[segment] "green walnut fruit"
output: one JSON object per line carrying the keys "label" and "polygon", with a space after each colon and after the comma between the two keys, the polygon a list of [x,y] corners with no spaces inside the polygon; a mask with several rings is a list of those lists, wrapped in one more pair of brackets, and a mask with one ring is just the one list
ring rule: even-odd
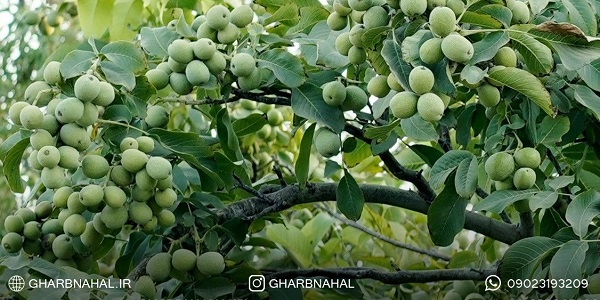
{"label": "green walnut fruit", "polygon": [[207,60],[209,59],[217,52],[216,45],[213,41],[207,38],[201,38],[191,44],[194,54],[198,59],[203,60]]}
{"label": "green walnut fruit", "polygon": [[110,175],[111,181],[113,181],[117,186],[122,187],[123,187],[127,186],[133,182],[133,177],[131,173],[125,169],[122,165],[117,165],[119,166],[114,166],[111,170]]}
{"label": "green walnut fruit", "polygon": [[35,105],[40,107],[45,106],[52,100],[53,96],[52,88],[49,84],[44,81],[35,81],[29,85],[26,89],[24,93],[24,100],[29,103],[33,104],[35,101]]}
{"label": "green walnut fruit", "polygon": [[143,298],[148,299],[155,299],[157,291],[156,290],[156,286],[154,282],[150,276],[140,276],[136,282],[134,287],[134,291],[140,294]]}
{"label": "green walnut fruit", "polygon": [[157,105],[154,106],[150,106],[147,110],[147,114],[144,120],[150,128],[158,128],[166,126],[169,120],[169,113],[164,107]]}
{"label": "green walnut fruit", "polygon": [[60,155],[60,157],[59,166],[68,170],[73,170],[78,168],[80,164],[79,157],[79,151],[76,149],[70,146],[62,146],[58,148]]}
{"label": "green walnut fruit", "polygon": [[79,197],[80,202],[87,207],[93,207],[99,204],[104,198],[104,191],[102,187],[94,184],[91,184],[84,187],[80,190]]}
{"label": "green walnut fruit", "polygon": [[13,214],[16,216],[20,217],[23,221],[25,223],[32,221],[34,221],[36,218],[34,211],[28,208],[20,208]]}
{"label": "green walnut fruit", "polygon": [[346,97],[346,91],[345,87],[341,82],[337,81],[333,81],[325,84],[322,88],[322,95],[324,100],[328,105],[335,106],[340,106],[344,101]]}
{"label": "green walnut fruit", "polygon": [[33,150],[30,154],[27,160],[29,166],[36,170],[41,170],[44,168],[39,163],[37,159],[37,156],[38,150]]}
{"label": "green walnut fruit", "polygon": [[110,168],[108,161],[103,157],[99,155],[87,155],[83,160],[81,164],[83,173],[87,177],[93,179],[98,179],[103,177],[107,175]]}
{"label": "green walnut fruit", "polygon": [[459,281],[454,281],[453,284],[453,290],[458,293],[461,297],[462,298],[466,297],[469,294],[476,291],[476,287],[474,282],[470,280],[461,280]]}
{"label": "green walnut fruit", "polygon": [[91,102],[96,105],[105,107],[112,103],[114,101],[115,97],[115,93],[114,88],[110,83],[103,81],[99,83],[100,89],[98,96]]}
{"label": "green walnut fruit", "polygon": [[167,178],[162,180],[158,180],[157,183],[157,188],[161,190],[164,190],[173,186],[173,176],[171,175]]}
{"label": "green walnut fruit", "polygon": [[373,5],[373,1],[371,0],[348,0],[348,3],[349,7],[356,11],[365,11],[372,7]]}
{"label": "green walnut fruit", "polygon": [[41,19],[40,15],[35,11],[29,11],[25,13],[24,13],[21,19],[21,20],[24,24],[32,26],[37,25],[40,23]]}
{"label": "green walnut fruit", "polygon": [[146,171],[150,177],[156,180],[160,180],[168,178],[172,172],[172,166],[170,162],[166,159],[162,157],[150,157],[146,165]]}
{"label": "green walnut fruit", "polygon": [[349,40],[352,45],[358,47],[358,48],[362,48],[362,37],[363,35],[366,30],[363,24],[355,24],[351,29],[349,33]]}
{"label": "green walnut fruit", "polygon": [[477,88],[477,92],[480,104],[487,108],[491,107],[495,107],[500,101],[500,92],[497,87],[489,84],[484,84]]}
{"label": "green walnut fruit", "polygon": [[64,171],[66,171],[62,168],[57,166],[53,168],[43,168],[41,175],[41,179],[42,183],[46,188],[53,189],[59,188],[65,185],[65,181],[66,179]]}
{"label": "green walnut fruit", "polygon": [[350,48],[352,47],[352,43],[350,41],[350,33],[348,32],[343,32],[336,38],[335,43],[335,47],[338,52],[342,55],[347,56]]}
{"label": "green walnut fruit", "polygon": [[500,152],[492,155],[486,160],[485,165],[485,170],[488,175],[490,179],[497,181],[502,181],[508,178],[513,172],[515,168],[513,156],[505,152]]}
{"label": "green walnut fruit", "polygon": [[366,93],[360,87],[351,85],[346,87],[346,98],[342,104],[342,109],[345,111],[351,110],[355,111],[359,111],[367,105],[368,101],[368,97]]}
{"label": "green walnut fruit", "polygon": [[338,1],[334,1],[332,7],[333,7],[333,11],[337,13],[341,16],[346,16],[350,15],[353,10],[349,7],[345,6]]}
{"label": "green walnut fruit", "polygon": [[433,93],[427,93],[420,96],[417,102],[417,111],[419,115],[426,121],[430,122],[434,122],[439,121],[443,117],[443,113],[445,109],[444,103],[442,99],[437,95]]}
{"label": "green walnut fruit", "polygon": [[58,219],[49,219],[42,224],[42,233],[45,237],[54,234],[54,237],[63,233],[63,227]]}
{"label": "green walnut fruit", "polygon": [[6,231],[8,232],[12,232],[21,233],[23,230],[25,224],[22,218],[18,216],[12,215],[10,215],[5,218],[4,225]]}
{"label": "green walnut fruit", "polygon": [[60,127],[59,123],[56,119],[53,114],[47,114],[43,116],[43,120],[41,125],[40,125],[39,129],[42,129],[48,131],[51,135],[56,136]]}
{"label": "green walnut fruit", "polygon": [[58,165],[58,164],[60,160],[60,155],[59,151],[56,147],[52,146],[43,146],[38,152],[37,157],[38,161],[43,167],[48,168],[53,168]]}
{"label": "green walnut fruit", "polygon": [[84,110],[84,103],[77,98],[71,97],[61,100],[57,105],[55,111],[55,116],[58,121],[64,124],[67,123],[72,123],[78,120],[83,116]]}
{"label": "green walnut fruit", "polygon": [[67,206],[67,200],[69,196],[73,193],[73,189],[69,186],[64,186],[54,191],[54,193],[52,202],[55,207],[60,208],[66,208]]}
{"label": "green walnut fruit", "polygon": [[211,75],[205,64],[201,61],[197,60],[192,60],[187,66],[185,72],[186,77],[189,83],[195,86],[199,86],[209,81]]}
{"label": "green walnut fruit", "polygon": [[131,196],[134,201],[143,202],[144,202],[148,200],[153,196],[154,196],[154,191],[152,190],[144,190],[139,187],[140,186],[134,185],[132,189],[131,190]]}
{"label": "green walnut fruit", "polygon": [[177,199],[177,196],[175,191],[171,188],[167,188],[167,189],[161,191],[157,191],[155,195],[155,200],[156,204],[163,208],[168,208],[172,206]]}
{"label": "green walnut fruit", "polygon": [[43,113],[39,107],[32,105],[26,105],[20,112],[20,122],[22,126],[28,129],[38,129],[42,125],[43,119]]}
{"label": "green walnut fruit", "polygon": [[77,237],[81,235],[85,230],[86,226],[86,221],[84,217],[78,214],[73,214],[68,217],[65,221],[63,225],[64,233],[72,237]]}
{"label": "green walnut fruit", "polygon": [[443,38],[441,46],[443,54],[449,59],[456,62],[463,63],[467,62],[473,57],[474,53],[474,49],[472,43],[467,39],[461,35],[457,33],[452,33],[447,36]]}
{"label": "green walnut fruit", "polygon": [[147,71],[145,75],[147,78],[150,84],[151,84],[158,90],[162,89],[168,86],[169,82],[169,74],[160,69],[159,70],[158,68]]}
{"label": "green walnut fruit", "polygon": [[339,31],[345,28],[348,24],[348,19],[346,16],[342,16],[335,12],[332,12],[328,17],[326,22],[330,29],[334,31]]}
{"label": "green walnut fruit", "polygon": [[363,17],[365,13],[365,11],[361,11],[353,10],[352,11],[350,14],[350,19],[356,23],[362,23],[363,21]]}
{"label": "green walnut fruit", "polygon": [[259,69],[257,68],[256,67],[251,76],[245,77],[238,77],[238,84],[239,88],[246,91],[250,91],[259,88],[262,82],[262,75]]}
{"label": "green walnut fruit", "polygon": [[162,282],[168,279],[171,271],[171,266],[172,266],[171,262],[172,256],[168,253],[158,253],[149,259],[146,268],[146,273],[154,280],[158,282]]}
{"label": "green walnut fruit", "polygon": [[596,273],[598,274],[594,274],[589,277],[588,278],[588,285],[587,289],[590,294],[600,294],[600,273]]}
{"label": "green walnut fruit", "polygon": [[148,160],[148,156],[144,153],[137,149],[127,149],[122,153],[121,158],[121,164],[128,172],[132,173],[136,173],[143,168],[144,168]]}
{"label": "green walnut fruit", "polygon": [[105,206],[100,214],[100,220],[105,224],[107,228],[112,229],[118,229],[124,226],[128,219],[128,211],[126,207],[113,208],[109,206]]}
{"label": "green walnut fruit", "polygon": [[149,153],[153,151],[154,149],[154,141],[152,138],[145,136],[141,136],[135,139],[138,143],[138,149],[143,152],[145,153]]}
{"label": "green walnut fruit", "polygon": [[202,274],[207,275],[217,275],[223,272],[225,268],[225,264],[223,256],[217,252],[206,252],[198,256],[196,263],[197,268]]}
{"label": "green walnut fruit", "polygon": [[275,109],[268,112],[267,113],[267,119],[270,125],[273,126],[278,126],[282,124],[284,120],[284,117],[280,110]]}
{"label": "green walnut fruit", "polygon": [[192,270],[195,266],[196,261],[197,257],[195,253],[189,250],[185,249],[179,249],[173,252],[172,259],[172,264],[173,268],[179,271],[186,272]]}
{"label": "green walnut fruit", "polygon": [[444,56],[441,48],[442,40],[441,38],[431,38],[423,43],[419,49],[419,56],[422,61],[427,64],[436,64],[442,60]]}
{"label": "green walnut fruit", "polygon": [[184,72],[186,65],[187,64],[180,63],[176,61],[171,57],[169,57],[167,61],[169,68],[173,71],[169,74],[172,75],[174,71],[179,73]]}
{"label": "green walnut fruit", "polygon": [[129,218],[137,224],[142,225],[146,224],[152,220],[152,211],[150,207],[146,203],[142,202],[137,202],[135,201],[129,204]]}
{"label": "green walnut fruit", "polygon": [[430,30],[435,34],[443,38],[447,36],[455,30],[457,20],[455,15],[451,8],[445,7],[435,7],[431,12],[429,18]]}
{"label": "green walnut fruit", "polygon": [[215,30],[222,30],[229,24],[230,20],[230,14],[229,10],[225,7],[221,5],[217,5],[212,7],[207,11],[206,16],[208,25]]}
{"label": "green walnut fruit", "polygon": [[457,16],[461,15],[465,10],[465,3],[461,0],[447,0],[446,2],[446,6],[450,8],[455,14]]}
{"label": "green walnut fruit", "polygon": [[231,23],[229,23],[223,30],[219,30],[217,34],[217,39],[219,43],[227,45],[232,44],[239,38],[240,34],[240,30],[238,27]]}
{"label": "green walnut fruit", "polygon": [[81,76],[75,81],[74,88],[74,92],[76,97],[83,102],[91,102],[99,95],[101,87],[100,82],[96,76],[89,74]]}
{"label": "green walnut fruit", "polygon": [[457,292],[453,290],[450,290],[450,291],[446,293],[442,299],[443,300],[461,300],[463,299],[461,295]]}
{"label": "green walnut fruit", "polygon": [[29,105],[28,103],[23,101],[19,101],[14,103],[10,106],[8,114],[10,119],[14,124],[18,125],[22,125],[20,119],[21,110]]}
{"label": "green walnut fruit", "polygon": [[367,10],[363,16],[363,24],[365,27],[367,29],[384,26],[388,25],[390,19],[387,11],[381,6],[373,6]]}
{"label": "green walnut fruit", "polygon": [[15,253],[21,250],[23,243],[23,239],[18,233],[12,232],[8,232],[2,239],[2,247],[9,253]]}
{"label": "green walnut fruit", "polygon": [[198,15],[193,21],[191,25],[191,29],[195,32],[196,32],[200,25],[206,22],[206,16],[204,15]]}
{"label": "green walnut fruit", "polygon": [[254,17],[254,11],[247,5],[242,5],[233,9],[230,14],[230,22],[232,23],[236,26],[240,28],[242,28],[246,26],[251,23]]}
{"label": "green walnut fruit", "polygon": [[516,67],[517,65],[517,57],[515,52],[512,48],[508,47],[501,47],[496,54],[493,59],[494,60],[494,64],[497,65],[508,67]]}
{"label": "green walnut fruit", "polygon": [[535,148],[527,147],[525,148],[519,149],[514,153],[513,157],[518,167],[525,167],[534,169],[538,167],[541,163],[541,155]]}
{"label": "green walnut fruit", "polygon": [[434,85],[435,80],[433,72],[425,66],[420,66],[413,69],[409,74],[409,85],[413,91],[417,94],[421,95],[430,92]]}
{"label": "green walnut fruit", "polygon": [[526,3],[519,1],[515,1],[511,9],[512,13],[512,17],[511,24],[525,24],[529,22],[530,18],[530,12],[528,7]]}
{"label": "green walnut fruit", "polygon": [[55,27],[60,26],[60,25],[64,20],[63,16],[60,15],[58,11],[52,10],[45,16],[45,19],[48,25],[52,26],[50,27]]}
{"label": "green walnut fruit", "polygon": [[412,117],[417,111],[417,105],[419,97],[418,95],[412,92],[404,91],[394,95],[390,101],[390,109],[393,115],[397,118],[404,119]]}
{"label": "green walnut fruit", "polygon": [[193,60],[194,55],[191,43],[189,41],[181,39],[174,40],[168,47],[167,51],[170,58],[177,62],[181,64],[186,64]]}
{"label": "green walnut fruit", "polygon": [[217,35],[218,31],[210,27],[208,23],[202,23],[198,28],[196,32],[197,33],[196,35],[198,39],[202,38],[206,38],[211,40],[213,41],[217,41]]}
{"label": "green walnut fruit", "polygon": [[59,213],[59,218],[61,222],[61,224],[63,224],[67,217],[71,214],[76,213],[80,214],[86,212],[87,208],[80,200],[80,192],[74,192],[68,197],[67,202],[68,214],[63,210],[61,211],[61,215],[64,211],[66,213],[65,214],[63,218],[61,218]]}
{"label": "green walnut fruit", "polygon": [[100,213],[98,213],[94,215],[92,222],[94,229],[101,234],[108,234],[112,233],[113,229],[108,228],[105,223],[101,220],[102,214]]}
{"label": "green walnut fruit", "polygon": [[400,7],[402,12],[406,15],[410,17],[413,17],[418,15],[422,15],[427,9],[427,0],[401,0],[400,3]]}
{"label": "green walnut fruit", "polygon": [[154,190],[156,186],[156,180],[149,176],[145,168],[136,173],[135,178],[135,182],[138,187],[143,190],[150,191]]}
{"label": "green walnut fruit", "polygon": [[252,76],[251,75],[256,67],[255,65],[256,63],[254,58],[250,54],[244,53],[237,53],[232,57],[231,62],[231,71],[235,76],[242,77]]}
{"label": "green walnut fruit", "polygon": [[182,95],[186,95],[191,93],[193,89],[194,86],[189,81],[186,75],[187,74],[174,72],[169,76],[169,80],[171,87],[177,94]]}
{"label": "green walnut fruit", "polygon": [[516,189],[521,190],[529,189],[530,188],[534,186],[536,179],[536,175],[534,170],[530,168],[526,167],[522,167],[524,168],[519,168],[515,173],[513,177],[513,183]]}
{"label": "green walnut fruit", "polygon": [[25,239],[23,242],[22,247],[23,251],[27,254],[34,256],[38,256],[42,254],[43,249],[41,245],[41,241],[42,240],[38,239],[33,240]]}
{"label": "green walnut fruit", "polygon": [[390,88],[387,83],[387,76],[382,75],[378,75],[369,80],[367,87],[367,91],[372,95],[379,98],[383,98],[383,97],[387,96],[391,89]]}
{"label": "green walnut fruit", "polygon": [[327,158],[337,155],[340,151],[341,145],[340,136],[326,127],[322,127],[315,132],[314,143],[316,149],[318,153]]}
{"label": "green walnut fruit", "polygon": [[52,243],[52,250],[54,254],[57,258],[66,260],[72,258],[75,253],[75,250],[73,244],[72,238],[65,234],[60,234],[62,235],[57,236]]}
{"label": "green walnut fruit", "polygon": [[53,208],[52,206],[53,202],[51,201],[41,201],[43,202],[38,202],[34,210],[35,217],[39,220],[47,218],[52,212]]}
{"label": "green walnut fruit", "polygon": [[122,207],[125,203],[127,199],[127,196],[124,191],[120,187],[116,186],[106,186],[103,190],[103,198],[105,203],[109,206],[114,208],[118,208]]}
{"label": "green walnut fruit", "polygon": [[31,240],[36,240],[40,238],[42,234],[41,229],[41,225],[36,221],[30,221],[24,225],[23,231],[23,235],[26,239]]}
{"label": "green walnut fruit", "polygon": [[508,178],[502,181],[494,181],[494,185],[496,190],[513,190],[514,188],[513,181],[512,177],[509,176]]}
{"label": "green walnut fruit", "polygon": [[138,149],[138,143],[136,139],[132,137],[125,137],[121,142],[119,145],[119,148],[121,152],[122,152],[128,149]]}
{"label": "green walnut fruit", "polygon": [[216,75],[220,74],[221,73],[225,70],[226,66],[227,63],[225,58],[220,52],[216,52],[211,58],[205,61],[205,64],[209,70],[211,74]]}
{"label": "green walnut fruit", "polygon": [[84,105],[83,114],[81,118],[76,121],[77,124],[81,126],[85,127],[89,126],[97,122],[99,116],[99,112],[98,107],[94,104],[90,102],[85,102]]}
{"label": "green walnut fruit", "polygon": [[351,64],[358,65],[362,64],[362,63],[366,62],[367,56],[366,51],[362,48],[360,48],[356,46],[352,46],[349,50],[348,54],[348,58]]}
{"label": "green walnut fruit", "polygon": [[40,150],[42,147],[47,146],[52,146],[55,144],[53,136],[47,131],[42,129],[38,129],[37,131],[30,136],[30,143],[32,147],[36,150]]}
{"label": "green walnut fruit", "polygon": [[51,85],[54,85],[58,83],[62,82],[62,77],[60,73],[60,62],[56,61],[52,61],[48,63],[44,69],[43,74],[44,81]]}
{"label": "green walnut fruit", "polygon": [[75,148],[82,151],[88,148],[91,143],[90,137],[86,129],[76,124],[70,123],[61,127],[60,132],[60,137],[63,142],[67,145]]}
{"label": "green walnut fruit", "polygon": [[170,211],[166,209],[162,209],[157,215],[157,219],[158,225],[159,225],[163,227],[169,227],[175,224],[176,219],[174,214]]}

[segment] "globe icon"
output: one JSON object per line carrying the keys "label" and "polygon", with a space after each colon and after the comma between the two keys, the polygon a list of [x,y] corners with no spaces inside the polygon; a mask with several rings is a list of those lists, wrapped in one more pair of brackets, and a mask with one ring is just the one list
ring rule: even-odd
{"label": "globe icon", "polygon": [[8,286],[10,290],[14,292],[18,292],[22,291],[25,287],[25,281],[23,277],[18,275],[14,275],[10,277],[8,281]]}

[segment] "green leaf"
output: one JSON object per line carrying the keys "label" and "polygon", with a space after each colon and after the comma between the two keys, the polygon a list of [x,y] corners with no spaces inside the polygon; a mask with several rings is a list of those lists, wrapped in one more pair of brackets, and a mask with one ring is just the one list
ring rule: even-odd
{"label": "green leaf", "polygon": [[468,10],[464,12],[460,21],[463,23],[467,23],[480,26],[484,28],[488,28],[497,29],[502,28],[502,23],[491,16],[490,15],[473,12]]}
{"label": "green leaf", "polygon": [[248,232],[248,227],[246,223],[241,219],[236,217],[236,218],[229,219],[222,224],[224,231],[231,239],[237,246],[240,246],[244,241]]}
{"label": "green leaf", "polygon": [[475,156],[468,151],[464,150],[451,150],[438,159],[433,166],[430,173],[430,178],[429,183],[433,189],[437,189],[441,187],[445,182],[448,177],[459,165],[463,160],[471,160]]}
{"label": "green leaf", "polygon": [[465,210],[468,203],[468,200],[457,195],[453,185],[447,185],[442,192],[435,198],[428,210],[427,215],[427,224],[433,243],[438,246],[449,246],[454,240],[455,235],[463,229],[465,220]]}
{"label": "green leaf", "polygon": [[406,90],[410,90],[408,82],[408,77],[412,69],[412,67],[402,59],[402,52],[401,48],[395,41],[391,40],[387,40],[383,42],[383,47],[381,53],[384,59],[390,67],[390,70],[395,76],[398,80],[401,86]]}
{"label": "green leaf", "polygon": [[430,30],[423,29],[418,31],[414,34],[408,37],[403,40],[401,45],[402,55],[402,59],[412,65],[421,64],[420,56],[419,55],[420,45],[427,40],[432,38],[432,34]]}
{"label": "green leaf", "polygon": [[194,290],[195,294],[203,298],[208,299],[216,299],[226,295],[232,294],[236,290],[236,285],[227,279],[223,277],[212,277],[203,280],[195,285],[194,286]]}
{"label": "green leaf", "polygon": [[140,71],[145,68],[145,59],[143,54],[139,47],[134,44],[130,42],[122,41],[116,41],[108,44],[101,48],[100,52],[105,55],[108,59],[123,69],[135,73]]}
{"label": "green leaf", "polygon": [[430,146],[418,144],[415,144],[407,146],[415,153],[426,163],[431,167],[433,166],[438,159],[444,155],[445,154],[441,151],[437,149]]}
{"label": "green leaf", "polygon": [[566,220],[572,225],[574,233],[583,238],[587,234],[591,221],[600,214],[600,192],[593,190],[589,190],[576,196],[568,206],[565,214]]}
{"label": "green leaf", "polygon": [[295,3],[291,2],[287,2],[287,4],[280,7],[274,14],[270,16],[264,21],[263,25],[268,25],[272,23],[278,22],[284,25],[289,26],[293,26],[297,24],[300,18],[299,19],[298,7]]}
{"label": "green leaf", "polygon": [[93,65],[93,59],[97,57],[93,52],[89,51],[78,50],[74,50],[67,54],[62,61],[60,67],[60,72],[63,78],[67,79],[82,75]]}
{"label": "green leaf", "polygon": [[136,81],[134,73],[130,71],[126,70],[122,68],[118,65],[113,62],[109,61],[100,61],[100,67],[102,71],[106,77],[107,81],[115,85],[121,85],[131,92],[135,87]]}
{"label": "green leaf", "polygon": [[490,78],[499,82],[503,85],[512,89],[524,95],[537,105],[549,115],[553,115],[553,108],[550,99],[550,95],[544,86],[537,77],[526,71],[516,68],[509,67],[494,72],[488,75]]}
{"label": "green leaf", "polygon": [[417,114],[407,119],[402,119],[400,123],[403,130],[407,137],[419,141],[437,141],[439,137],[438,133],[435,128],[433,124],[424,120]]}
{"label": "green leaf", "polygon": [[548,73],[552,70],[554,62],[550,48],[537,40],[531,35],[525,32],[515,31],[510,31],[509,33],[514,49],[520,53],[523,58],[524,62],[527,66],[529,71],[536,74],[540,73],[544,74]]}
{"label": "green leaf", "polygon": [[364,203],[364,196],[360,188],[355,180],[350,173],[346,170],[344,170],[344,176],[340,180],[338,184],[336,195],[337,204],[338,208],[348,219],[356,221],[360,218],[363,209]]}
{"label": "green leaf", "polygon": [[534,237],[529,237],[518,241],[509,247],[501,261],[498,270],[500,277],[506,280],[511,279],[529,279],[531,277],[543,260],[562,244],[560,241],[549,238],[547,237],[538,236]]}
{"label": "green leaf", "polygon": [[116,0],[113,7],[112,17],[112,21],[109,27],[109,29],[111,40],[132,40],[137,34],[137,30],[143,21],[143,14],[139,13],[143,8],[144,4],[142,0]]}
{"label": "green leaf", "polygon": [[301,142],[298,156],[297,160],[295,164],[295,172],[300,188],[303,189],[306,185],[308,178],[309,173],[310,157],[312,146],[312,142],[316,124],[315,122],[308,127],[303,136]]}
{"label": "green leaf", "polygon": [[581,78],[588,86],[596,91],[600,91],[600,59],[597,59],[587,65],[585,65],[581,68],[577,70],[578,73]]}
{"label": "green leaf", "polygon": [[378,53],[380,53],[378,47],[381,43],[387,36],[390,30],[390,26],[382,26],[366,29],[361,38],[361,40],[363,47],[368,49],[373,50]]}
{"label": "green leaf", "polygon": [[[552,258],[550,265],[550,278],[560,280],[569,280],[582,278],[582,266],[586,257],[586,253],[589,248],[588,243],[583,241],[571,240],[561,246]],[[570,299],[575,298],[578,293],[578,289],[554,288],[554,293],[558,299]]]}
{"label": "green leaf", "polygon": [[460,77],[460,78],[470,84],[477,84],[482,81],[487,73],[477,66],[473,65],[467,65],[461,70]]}
{"label": "green leaf", "polygon": [[477,187],[478,179],[478,164],[477,160],[474,156],[470,159],[465,159],[460,162],[457,168],[457,171],[455,179],[455,184],[456,192],[462,197],[468,199],[474,194]]}
{"label": "green leaf", "polygon": [[564,176],[560,176],[548,180],[547,185],[551,187],[552,189],[557,190],[558,190],[571,184],[574,182],[575,178],[573,175],[569,176],[566,176],[562,175]]}
{"label": "green leaf", "polygon": [[491,16],[495,19],[503,23],[504,26],[508,28],[510,25],[513,14],[509,8],[503,5],[495,4],[488,5],[484,5],[475,12],[482,14]]}
{"label": "green leaf", "polygon": [[547,191],[543,191],[536,194],[529,199],[529,204],[531,211],[535,211],[539,209],[547,209],[553,206],[556,202],[558,198],[558,194],[557,192]]}
{"label": "green leaf", "polygon": [[596,18],[594,11],[590,5],[587,0],[563,0],[562,5],[567,9],[568,13],[568,18],[569,22],[578,27],[588,36],[596,36],[598,33],[598,26]]}
{"label": "green leaf", "polygon": [[153,128],[147,132],[154,137],[162,146],[171,151],[178,154],[188,154],[198,158],[210,157],[212,154],[211,150],[207,147],[202,139],[198,134],[190,132],[171,131],[169,130],[158,128]]}
{"label": "green leaf", "polygon": [[596,117],[596,118],[600,119],[600,97],[589,88],[583,85],[576,85],[574,84],[569,86],[574,90],[574,99],[582,105],[590,109]]}
{"label": "green leaf", "polygon": [[312,238],[311,244],[316,245],[324,238],[331,229],[331,227],[334,223],[334,219],[326,213],[319,213],[308,221],[301,229],[302,233],[306,236]]}
{"label": "green leaf", "polygon": [[456,126],[455,131],[456,129],[456,142],[464,148],[466,148],[468,144],[471,140],[471,127],[473,119],[473,116],[477,108],[477,103],[468,103],[458,117]]}
{"label": "green leaf", "polygon": [[282,224],[276,224],[266,227],[266,236],[271,240],[281,245],[285,250],[293,261],[301,268],[308,268],[311,264],[311,259],[314,247],[310,242],[310,240],[297,228],[293,226],[286,227]]}
{"label": "green leaf", "polygon": [[315,121],[328,126],[335,132],[339,133],[343,130],[345,123],[343,112],[338,108],[326,104],[322,97],[322,89],[310,81],[301,86],[292,89],[291,102],[291,106],[295,114],[303,118]]}
{"label": "green leaf", "polygon": [[480,62],[489,60],[493,58],[500,48],[504,46],[509,40],[509,34],[505,31],[499,31],[490,33],[481,40],[473,44],[474,50],[474,55],[468,63],[468,64],[473,65]]}
{"label": "green leaf", "polygon": [[141,43],[142,49],[150,55],[163,57],[168,55],[167,49],[171,42],[179,38],[179,35],[175,32],[170,30],[165,27],[154,28],[146,27],[141,28]]}
{"label": "green leaf", "polygon": [[[21,178],[20,168],[19,168],[25,149],[30,145],[29,137],[22,137],[19,141],[12,146],[6,153],[2,160],[3,164],[3,171],[8,183],[11,190],[16,193],[23,193],[25,190],[24,182]],[[10,139],[6,142],[12,141]],[[4,149],[4,143],[2,147]]]}
{"label": "green leaf", "polygon": [[273,49],[265,52],[260,55],[258,61],[258,68],[266,68],[271,70],[279,81],[291,88],[295,88],[301,86],[305,80],[304,70],[302,66],[302,62],[295,56],[287,51],[282,49]]}
{"label": "green leaf", "polygon": [[77,0],[77,10],[79,23],[85,37],[101,38],[107,30],[111,24],[113,15],[112,13],[115,0]]}
{"label": "green leaf", "polygon": [[221,146],[225,154],[232,162],[236,162],[243,161],[243,156],[240,149],[239,145],[239,141],[232,126],[227,109],[223,108],[218,112],[216,118],[217,132],[218,138],[219,136]]}
{"label": "green leaf", "polygon": [[102,116],[103,120],[108,120],[120,122],[127,122],[127,123],[131,122],[131,121],[133,117],[130,111],[126,105],[120,104],[115,104],[108,106]]}
{"label": "green leaf", "polygon": [[493,192],[480,202],[474,205],[473,210],[476,211],[487,211],[495,213],[500,213],[508,206],[512,204],[517,201],[527,199],[537,193],[538,191],[534,189],[529,189],[527,190],[501,190]]}
{"label": "green leaf", "polygon": [[314,26],[321,21],[326,20],[329,14],[327,10],[322,7],[310,6],[300,8],[300,20],[297,25],[290,28],[286,34],[291,35],[309,30]]}
{"label": "green leaf", "polygon": [[[344,141],[343,154],[343,160],[346,165],[351,168],[357,165],[366,159],[373,156],[371,150],[370,145],[362,141],[354,139],[347,139]],[[353,150],[346,150],[346,144],[351,141],[356,141],[356,146],[351,149]]]}
{"label": "green leaf", "polygon": [[476,252],[469,250],[464,250],[466,251],[461,251],[454,254],[451,258],[448,264],[448,268],[459,268],[474,267],[479,261],[479,257]]}
{"label": "green leaf", "polygon": [[249,134],[253,134],[260,130],[262,127],[268,123],[264,116],[260,114],[250,114],[250,115],[242,119],[235,120],[232,124],[232,127],[238,137],[241,137]]}
{"label": "green leaf", "polygon": [[564,116],[558,116],[554,118],[546,116],[539,125],[537,129],[537,138],[536,143],[539,144],[551,145],[561,140],[562,136],[569,131],[570,123],[568,117]]}
{"label": "green leaf", "polygon": [[382,140],[389,136],[389,135],[399,124],[401,119],[397,119],[392,122],[386,125],[381,126],[377,127],[371,127],[366,129],[364,133],[365,133],[365,137],[370,138],[368,139]]}

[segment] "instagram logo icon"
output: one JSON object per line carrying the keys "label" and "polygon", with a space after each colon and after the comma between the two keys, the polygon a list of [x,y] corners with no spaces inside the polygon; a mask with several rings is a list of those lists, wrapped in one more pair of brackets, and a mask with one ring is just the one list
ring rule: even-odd
{"label": "instagram logo icon", "polygon": [[266,280],[264,276],[262,275],[251,275],[248,280],[248,284],[250,292],[262,292],[265,290],[266,286]]}

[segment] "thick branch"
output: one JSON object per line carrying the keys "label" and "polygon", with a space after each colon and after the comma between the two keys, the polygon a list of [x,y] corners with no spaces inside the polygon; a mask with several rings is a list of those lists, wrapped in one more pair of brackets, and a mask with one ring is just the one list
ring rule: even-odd
{"label": "thick branch", "polygon": [[518,226],[519,228],[520,235],[523,237],[529,237],[534,235],[534,224],[533,217],[531,212],[523,212],[519,214],[520,218],[520,222]]}
{"label": "thick branch", "polygon": [[[264,210],[281,211],[292,207],[296,205],[324,201],[332,201],[336,199],[337,183],[317,183],[309,185],[301,191],[297,185],[291,185],[269,194],[264,195],[264,199],[254,197],[231,204],[219,214],[223,221],[235,217],[252,220]],[[366,184],[360,186],[367,203],[375,203],[391,205],[426,214],[430,204],[415,192],[403,190],[393,187]],[[516,226],[509,224],[472,212],[466,212],[464,228],[484,235],[507,244],[512,244],[522,238]]]}
{"label": "thick branch", "polygon": [[270,273],[265,272],[267,280],[274,279],[289,279],[301,277],[322,277],[338,279],[373,279],[388,284],[420,283],[455,280],[474,280],[481,281],[490,275],[496,274],[495,270],[486,269],[482,270],[470,269],[450,269],[428,270],[386,272],[371,268],[350,267],[346,268],[316,269],[302,269],[277,271]]}

